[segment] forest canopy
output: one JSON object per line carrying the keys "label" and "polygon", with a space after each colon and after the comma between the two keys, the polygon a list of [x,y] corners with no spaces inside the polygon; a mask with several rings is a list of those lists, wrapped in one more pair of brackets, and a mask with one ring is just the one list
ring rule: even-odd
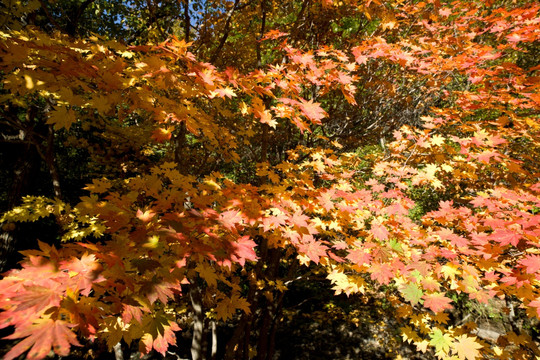
{"label": "forest canopy", "polygon": [[[540,356],[538,333],[540,305],[540,5],[535,1],[229,0],[127,1],[83,0],[0,1],[1,265],[5,272],[0,282],[0,324],[9,343],[4,358],[66,356],[82,349],[106,350],[120,359],[135,351],[165,355],[190,353],[192,359],[276,359],[276,333],[309,293],[329,293],[347,305],[340,308],[327,298],[323,318],[340,311],[358,326],[364,320],[345,308],[357,303],[384,304],[386,321],[396,325],[395,341],[433,359],[531,359]],[[500,320],[495,330],[481,328],[481,311],[489,311]],[[178,340],[182,336],[191,338],[186,350]]]}

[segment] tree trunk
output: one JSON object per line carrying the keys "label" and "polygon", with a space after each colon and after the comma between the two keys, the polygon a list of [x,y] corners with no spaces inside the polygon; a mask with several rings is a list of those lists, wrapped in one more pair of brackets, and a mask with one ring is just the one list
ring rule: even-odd
{"label": "tree trunk", "polygon": [[61,199],[62,197],[62,193],[60,183],[60,178],[59,174],[57,170],[56,161],[56,157],[54,149],[54,131],[52,126],[50,124],[48,131],[47,142],[47,146],[45,156],[45,161],[47,165],[51,178],[54,194],[56,198]]}
{"label": "tree trunk", "polygon": [[199,289],[196,284],[192,284],[192,288],[190,290],[190,298],[194,313],[193,324],[193,330],[192,343],[191,348],[192,360],[203,360],[204,358],[203,342],[204,324],[204,315],[202,303],[202,297]]}
{"label": "tree trunk", "polygon": [[124,360],[123,352],[122,349],[121,344],[119,341],[113,348],[115,356],[115,360]]}
{"label": "tree trunk", "polygon": [[[39,161],[38,155],[34,146],[30,142],[26,143],[9,144],[7,153],[14,154],[18,154],[14,163],[13,168],[12,180],[7,195],[7,209],[1,210],[8,210],[20,204],[22,196],[29,192],[30,182],[34,171],[38,165]],[[0,272],[4,272],[14,267],[19,259],[14,252],[21,249],[17,243],[17,228],[14,226],[5,226],[1,228],[0,239]],[[26,133],[20,134],[21,140],[25,139]]]}
{"label": "tree trunk", "polygon": [[[272,329],[274,326],[274,320],[277,315],[276,311],[278,304],[275,303],[275,298],[271,301],[262,294],[261,295],[261,304],[264,304],[262,312],[261,312],[259,329],[257,351],[257,359],[262,360],[271,359],[273,352],[270,342],[272,335]],[[281,253],[280,249],[271,248],[268,250],[267,263],[267,268],[265,272],[265,279],[268,280],[274,281],[278,278],[279,272],[279,265],[281,257]]]}
{"label": "tree trunk", "polygon": [[184,22],[185,42],[189,42],[190,38],[190,31],[191,23],[190,25],[189,5],[189,0],[185,0],[184,17]]}
{"label": "tree trunk", "polygon": [[212,319],[210,323],[211,337],[211,348],[210,359],[212,360],[216,360],[217,358],[217,354],[218,340],[217,335],[216,322]]}

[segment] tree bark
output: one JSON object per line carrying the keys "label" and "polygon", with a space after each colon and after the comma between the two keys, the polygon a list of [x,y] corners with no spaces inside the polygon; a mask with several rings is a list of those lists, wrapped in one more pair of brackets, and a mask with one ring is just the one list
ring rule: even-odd
{"label": "tree bark", "polygon": [[257,67],[257,68],[261,68],[263,66],[262,59],[262,53],[261,40],[266,30],[266,0],[262,0],[261,3],[262,20],[260,33],[257,39],[256,45]]}
{"label": "tree bark", "polygon": [[180,172],[184,174],[187,173],[185,158],[188,156],[186,156],[187,138],[186,140],[187,134],[187,129],[186,125],[184,120],[184,122],[180,123],[178,132],[174,137],[175,150],[174,152],[175,162],[177,163],[177,167]]}
{"label": "tree bark", "polygon": [[121,343],[119,342],[115,345],[114,345],[113,349],[115,357],[115,360],[124,360],[123,352],[122,350]]}
{"label": "tree bark", "polygon": [[210,359],[212,360],[216,360],[217,358],[217,353],[218,341],[217,334],[216,323],[213,319],[210,323],[211,337],[211,348]]}
{"label": "tree bark", "polygon": [[185,41],[188,42],[189,42],[190,38],[190,31],[191,23],[190,25],[189,5],[189,0],[185,0],[184,17],[184,25]]}
{"label": "tree bark", "polygon": [[[261,294],[261,302],[264,306],[261,313],[258,338],[257,351],[257,360],[262,360],[271,359],[273,351],[270,347],[270,340],[274,319],[276,315],[277,305],[274,301],[271,301]],[[279,264],[281,257],[281,252],[279,249],[271,248],[268,250],[267,263],[267,268],[265,272],[265,279],[268,280],[275,281],[279,274]]]}
{"label": "tree bark", "polygon": [[225,360],[232,360],[243,359],[247,344],[249,345],[250,338],[249,334],[251,329],[251,324],[253,321],[258,308],[258,292],[256,284],[257,280],[262,278],[263,266],[267,257],[268,251],[268,242],[266,238],[261,237],[259,248],[260,254],[260,258],[256,265],[254,272],[255,274],[254,279],[250,280],[248,293],[246,298],[250,306],[250,314],[242,314],[240,321],[233,334],[227,343],[225,351]]}
{"label": "tree bark", "polygon": [[45,157],[45,159],[51,178],[53,190],[55,197],[61,199],[62,197],[62,192],[60,184],[60,177],[57,169],[56,162],[56,157],[54,149],[54,131],[52,126],[49,126],[48,132],[47,143],[47,147]]}
{"label": "tree bark", "polygon": [[192,284],[190,291],[190,298],[194,313],[193,326],[193,330],[192,343],[191,348],[192,360],[204,360],[203,342],[204,322],[204,315],[202,303],[202,297],[199,289],[196,284]]}

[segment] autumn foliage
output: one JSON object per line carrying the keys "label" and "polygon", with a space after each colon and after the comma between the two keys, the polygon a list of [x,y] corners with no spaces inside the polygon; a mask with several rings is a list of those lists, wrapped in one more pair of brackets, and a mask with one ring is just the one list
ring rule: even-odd
{"label": "autumn foliage", "polygon": [[[25,132],[23,139],[36,147],[51,176],[51,196],[28,196],[0,218],[6,232],[15,224],[55,218],[61,247],[39,241],[38,250],[26,250],[20,266],[7,272],[0,282],[0,327],[15,327],[8,339],[20,339],[4,357],[11,360],[26,352],[29,359],[43,359],[51,351],[63,357],[82,344],[103,340],[111,350],[117,343],[136,344],[143,354],[154,350],[163,355],[176,341],[176,333],[193,326],[194,345],[207,321],[236,324],[223,356],[230,359],[271,357],[272,346],[269,341],[288,288],[302,272],[323,273],[336,294],[382,296],[393,307],[403,341],[440,359],[529,358],[540,355],[536,342],[526,330],[514,328],[492,340],[480,338],[476,323],[456,318],[455,307],[465,304],[487,304],[494,299],[529,319],[540,319],[540,108],[539,77],[540,5],[525,1],[323,1],[213,1],[198,18],[198,33],[188,30],[148,33],[129,44],[128,39],[53,31],[8,20],[0,34],[1,112],[3,133]],[[64,195],[55,147],[85,153],[90,178],[77,202]],[[29,5],[21,14],[40,10]],[[194,359],[205,356],[192,349]]]}

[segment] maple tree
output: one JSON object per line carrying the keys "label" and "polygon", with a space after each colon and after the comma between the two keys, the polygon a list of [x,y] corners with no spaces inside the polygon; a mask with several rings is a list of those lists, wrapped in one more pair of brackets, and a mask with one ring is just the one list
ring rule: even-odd
{"label": "maple tree", "polygon": [[[84,341],[104,341],[111,350],[120,343],[136,343],[143,354],[154,350],[163,355],[176,343],[176,333],[192,327],[192,358],[205,358],[202,347],[205,330],[227,322],[236,324],[221,354],[228,359],[272,359],[273,341],[288,287],[306,273],[324,274],[335,294],[381,296],[394,308],[403,341],[440,359],[529,358],[540,353],[536,343],[526,331],[515,326],[494,340],[482,339],[477,323],[461,321],[457,308],[464,304],[487,304],[492,298],[504,304],[506,312],[540,319],[540,172],[538,50],[540,31],[540,6],[534,2],[406,1],[217,1],[145,2],[34,2],[10,12],[13,4],[4,1],[0,51],[2,132],[5,140],[33,148],[49,173],[51,189],[38,196],[27,196],[2,215],[3,230],[9,233],[16,224],[55,219],[60,246],[39,242],[39,250],[23,250],[24,260],[0,279],[0,327],[15,326],[9,339],[22,339],[4,357],[11,360],[28,350],[27,358],[42,359],[51,351],[63,357]],[[84,192],[66,195],[61,163],[68,167],[83,152],[85,156]],[[105,18],[85,30],[84,19],[107,5],[126,25]],[[76,19],[61,12],[62,7],[74,9]]]}

